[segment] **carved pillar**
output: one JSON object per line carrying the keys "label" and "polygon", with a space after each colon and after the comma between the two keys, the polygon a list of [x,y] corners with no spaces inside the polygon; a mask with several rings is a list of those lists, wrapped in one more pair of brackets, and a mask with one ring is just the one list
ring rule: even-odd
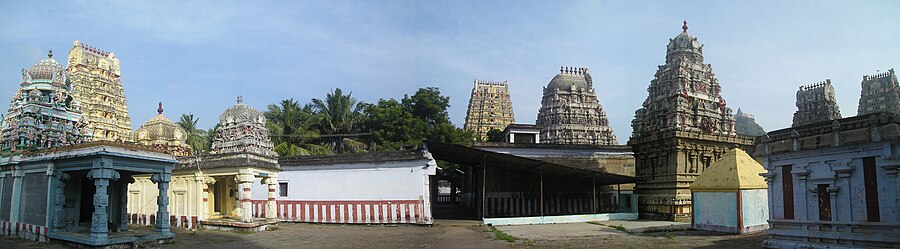
{"label": "carved pillar", "polygon": [[168,210],[168,201],[169,203],[168,195],[169,183],[171,180],[171,173],[165,172],[153,174],[150,180],[157,184],[158,190],[158,195],[157,202],[158,208],[156,216],[156,229],[162,236],[173,236],[170,230],[170,225],[169,220],[170,216]]}
{"label": "carved pillar", "polygon": [[271,176],[264,179],[263,183],[267,185],[268,189],[268,192],[265,217],[267,219],[278,219],[277,213],[276,196],[276,187],[278,183],[277,176]]}
{"label": "carved pillar", "polygon": [[[88,178],[94,181],[95,189],[93,200],[94,211],[92,215],[91,228],[91,238],[95,240],[107,240],[109,232],[108,227],[110,220],[108,209],[109,207],[109,197],[108,188],[111,180],[119,179],[119,173],[112,169],[106,168],[94,168],[87,175]],[[102,167],[107,163],[102,161],[98,165]]]}
{"label": "carved pillar", "polygon": [[252,214],[251,191],[251,184],[255,178],[249,171],[242,171],[235,178],[235,182],[238,183],[238,192],[239,198],[240,208],[238,216],[243,222],[252,222],[253,220]]}
{"label": "carved pillar", "polygon": [[119,207],[125,211],[120,212],[120,216],[119,231],[127,231],[129,222],[129,215],[127,211],[128,203],[128,196],[129,192],[128,189],[128,185],[135,182],[134,178],[129,176],[122,179],[121,194],[120,199],[121,197],[121,207]]}
{"label": "carved pillar", "polygon": [[63,229],[66,227],[65,220],[65,188],[68,182],[71,178],[71,176],[62,172],[56,174],[55,180],[57,181],[56,192],[53,198],[53,205],[55,205],[52,224],[51,227],[54,229]]}

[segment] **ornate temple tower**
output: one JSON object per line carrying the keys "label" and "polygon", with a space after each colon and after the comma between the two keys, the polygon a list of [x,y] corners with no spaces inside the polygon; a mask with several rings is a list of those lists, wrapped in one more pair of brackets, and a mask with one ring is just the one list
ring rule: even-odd
{"label": "ornate temple tower", "polygon": [[119,61],[113,53],[94,48],[75,40],[72,48],[69,52],[67,70],[72,87],[72,96],[81,102],[83,107],[84,121],[93,134],[93,140],[118,141],[132,142],[131,123],[123,86],[120,80],[120,70]]}
{"label": "ornate temple tower", "polygon": [[186,142],[188,134],[184,129],[167,118],[163,114],[162,102],[160,102],[157,110],[158,114],[143,124],[135,133],[135,141],[139,144],[159,149],[177,157],[188,156],[192,155],[192,149]]}
{"label": "ornate temple tower", "polygon": [[634,151],[638,183],[635,188],[641,218],[684,221],[691,219],[692,200],[689,184],[717,159],[733,147],[740,146],[747,150],[752,143],[752,139],[735,134],[735,120],[721,95],[721,87],[709,64],[704,64],[702,46],[695,37],[689,35],[686,20],[682,32],[667,44],[666,64],[659,66],[654,78],[648,88],[648,96],[636,113],[632,123],[633,133],[628,143]]}
{"label": "ornate temple tower", "polygon": [[618,144],[616,137],[608,123],[607,117],[597,98],[593,87],[592,80],[587,68],[561,67],[560,73],[555,76],[543,90],[542,105],[537,115],[536,125],[541,126],[540,139],[542,143],[561,144],[577,144],[614,145]]}
{"label": "ornate temple tower", "polygon": [[795,127],[818,122],[841,119],[840,111],[836,102],[835,93],[829,78],[824,81],[800,87],[796,94],[797,98],[796,105],[798,109],[794,114],[792,127]]}
{"label": "ornate temple tower", "polygon": [[273,151],[274,146],[270,139],[268,130],[265,126],[266,120],[265,116],[260,112],[253,108],[242,103],[242,98],[238,97],[236,105],[229,108],[220,116],[216,135],[210,149],[210,154],[248,153],[274,158],[278,155]]}
{"label": "ornate temple tower", "polygon": [[507,81],[498,82],[486,81],[481,81],[476,79],[472,91],[465,120],[464,129],[473,133],[475,138],[486,139],[488,131],[492,129],[504,130],[506,126],[515,122]]}
{"label": "ornate temple tower", "polygon": [[874,75],[864,75],[861,84],[862,88],[859,103],[857,115],[861,115],[879,112],[890,112],[900,114],[900,86],[893,68],[886,72],[878,73]]}
{"label": "ornate temple tower", "polygon": [[40,61],[28,70],[23,69],[20,86],[10,104],[7,115],[3,118],[0,148],[5,152],[13,152],[23,150],[33,150],[81,143],[90,138],[90,133],[84,130],[79,102],[71,97],[70,91],[71,87],[68,82],[65,71],[59,63],[52,58],[52,51],[49,52],[48,58]]}

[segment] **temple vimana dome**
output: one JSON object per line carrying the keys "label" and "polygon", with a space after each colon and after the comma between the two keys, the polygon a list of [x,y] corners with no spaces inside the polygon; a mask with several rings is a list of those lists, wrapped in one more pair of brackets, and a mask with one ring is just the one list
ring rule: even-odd
{"label": "temple vimana dome", "polygon": [[710,65],[703,62],[703,45],[698,42],[697,38],[690,35],[687,31],[687,25],[685,21],[684,32],[671,39],[667,46],[666,63],[659,66],[657,71],[647,90],[648,96],[643,103],[641,108],[635,112],[635,117],[632,123],[633,137],[639,137],[645,134],[661,130],[683,130],[726,135],[735,135],[734,126],[735,121],[731,109],[726,106],[726,102],[721,95],[721,87]]}
{"label": "temple vimana dome", "polygon": [[0,146],[4,152],[32,149],[41,149],[59,146],[78,144],[90,139],[91,135],[85,128],[82,118],[79,101],[71,96],[71,87],[65,70],[53,57],[51,50],[47,58],[40,61],[29,69],[23,69],[19,87],[12,99],[2,124],[2,142]]}
{"label": "temple vimana dome", "polygon": [[85,126],[93,133],[92,140],[97,141],[121,141],[128,142],[132,141],[131,128],[131,121],[124,92],[124,88],[121,79],[120,64],[114,53],[90,46],[75,39],[68,55],[68,64],[66,69],[71,85],[72,96],[82,104]]}
{"label": "temple vimana dome", "polygon": [[163,115],[164,110],[161,101],[157,110],[158,114],[143,124],[136,131],[134,141],[139,144],[159,149],[175,156],[188,156],[192,155],[192,148],[186,142],[188,134],[183,128]]}
{"label": "temple vimana dome", "polygon": [[587,68],[561,67],[559,72],[548,84],[543,90],[543,96],[535,125],[541,126],[540,139],[542,143],[559,144],[577,144],[610,145],[618,144],[616,137],[609,125],[606,114],[599,102],[593,86],[593,81]]}
{"label": "temple vimana dome", "polygon": [[238,97],[236,104],[225,111],[220,116],[217,128],[217,133],[210,150],[210,154],[246,153],[250,153],[269,157],[273,157],[277,156],[273,149],[273,143],[269,137],[268,129],[265,127],[266,119],[262,113],[255,109],[244,104],[242,97]]}

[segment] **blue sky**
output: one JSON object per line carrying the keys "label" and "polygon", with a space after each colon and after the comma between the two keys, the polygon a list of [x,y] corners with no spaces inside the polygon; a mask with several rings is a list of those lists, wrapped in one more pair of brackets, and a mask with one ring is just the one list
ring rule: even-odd
{"label": "blue sky", "polygon": [[630,121],[647,94],[646,89],[658,66],[664,63],[666,43],[681,32],[682,20],[688,20],[691,33],[705,45],[705,57],[719,79],[729,107],[751,113],[767,131],[790,126],[797,87],[832,78],[843,117],[856,115],[861,76],[900,67],[900,1],[330,1],[242,2],[123,1],[1,1],[0,6],[0,99],[12,98],[23,69],[46,57],[47,50],[54,50],[55,58],[64,58],[75,39],[116,54],[121,61],[122,77],[134,129],[154,115],[157,101],[164,102],[167,116],[174,120],[182,113],[194,113],[203,128],[212,127],[223,110],[234,104],[236,96],[243,95],[246,103],[259,109],[288,97],[304,102],[322,97],[335,86],[351,92],[361,101],[374,102],[381,98],[401,98],[421,87],[436,86],[451,99],[450,115],[454,124],[462,127],[473,79],[509,81],[516,120],[520,123],[533,123],[540,105],[541,90],[562,66],[590,67],[597,94],[621,143],[626,143],[631,132]]}

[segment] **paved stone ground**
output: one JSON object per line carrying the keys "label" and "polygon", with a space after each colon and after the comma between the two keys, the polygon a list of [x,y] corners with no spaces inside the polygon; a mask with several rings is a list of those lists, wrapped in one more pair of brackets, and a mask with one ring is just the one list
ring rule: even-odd
{"label": "paved stone ground", "polygon": [[[729,249],[762,248],[761,242],[767,237],[762,233],[747,235],[734,235],[716,232],[694,231],[652,232],[645,233],[621,231],[606,224],[574,223],[563,224],[508,226],[496,227],[498,229],[519,238],[514,247],[553,248],[688,248],[725,248]],[[615,223],[621,226],[636,229],[651,227],[668,226],[672,224],[645,223],[641,224],[627,224]]]}
{"label": "paved stone ground", "polygon": [[[494,235],[490,228],[478,225],[473,221],[455,221],[439,220],[433,227],[404,225],[392,226],[340,225],[328,225],[293,223],[280,223],[277,230],[249,234],[214,231],[199,231],[193,232],[181,229],[174,229],[176,236],[175,242],[163,246],[163,248],[350,248],[358,249],[363,248],[726,248],[730,249],[759,248],[765,236],[761,234],[739,236],[708,232],[694,231],[681,231],[669,233],[662,232],[629,234],[606,226],[584,223],[498,227],[498,229],[519,238],[514,243],[493,239]],[[61,245],[32,242],[23,240],[0,237],[0,248],[66,248]]]}

